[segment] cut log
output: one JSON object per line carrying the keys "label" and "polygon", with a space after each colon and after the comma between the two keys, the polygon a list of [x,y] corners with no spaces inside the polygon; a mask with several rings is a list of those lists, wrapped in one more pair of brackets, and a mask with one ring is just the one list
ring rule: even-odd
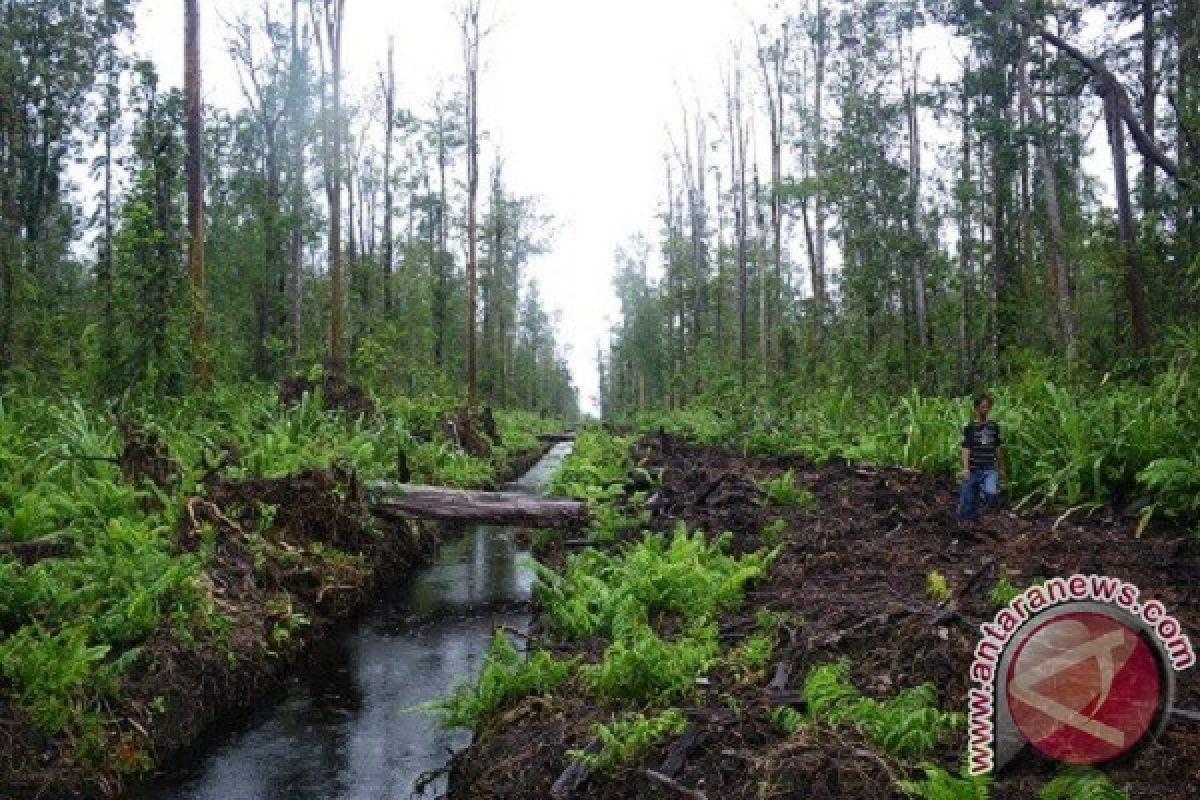
{"label": "cut log", "polygon": [[517,492],[491,492],[422,485],[387,482],[375,482],[367,485],[369,510],[377,516],[389,519],[427,519],[473,523],[515,525],[546,528],[580,527],[589,520],[586,503],[560,498],[549,498]]}
{"label": "cut log", "polygon": [[537,439],[542,442],[554,444],[554,443],[571,442],[576,441],[576,434],[572,431],[558,433],[546,433],[537,435]]}

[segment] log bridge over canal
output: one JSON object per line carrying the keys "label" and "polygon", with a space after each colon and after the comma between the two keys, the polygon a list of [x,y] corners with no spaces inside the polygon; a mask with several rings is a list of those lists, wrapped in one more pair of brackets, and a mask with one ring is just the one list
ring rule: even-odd
{"label": "log bridge over canal", "polygon": [[476,524],[512,525],[541,528],[573,528],[585,525],[589,517],[586,504],[575,500],[552,498],[517,492],[467,490],[435,486],[376,481],[366,484],[368,505],[372,513],[385,519],[428,519]]}

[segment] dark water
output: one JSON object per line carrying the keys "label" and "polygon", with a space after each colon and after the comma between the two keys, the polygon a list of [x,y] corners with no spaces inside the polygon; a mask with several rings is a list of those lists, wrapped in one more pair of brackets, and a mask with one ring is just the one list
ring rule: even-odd
{"label": "dark water", "polygon": [[[469,732],[441,730],[434,715],[413,708],[444,695],[456,685],[475,676],[496,624],[522,626],[526,620],[522,604],[528,597],[533,575],[521,565],[522,552],[506,528],[479,526],[444,546],[434,564],[418,572],[402,589],[382,598],[360,622],[317,648],[307,666],[275,705],[260,712],[185,768],[137,795],[140,800],[389,800],[412,797],[414,781],[423,773],[444,765],[452,751],[469,743]],[[571,447],[561,443],[510,488],[536,492],[546,483]],[[435,797],[445,786],[435,782],[424,796]]]}

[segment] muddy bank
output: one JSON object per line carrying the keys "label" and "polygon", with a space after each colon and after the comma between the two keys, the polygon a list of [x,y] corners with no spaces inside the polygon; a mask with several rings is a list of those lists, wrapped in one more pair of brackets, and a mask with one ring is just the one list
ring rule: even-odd
{"label": "muddy bank", "polygon": [[[120,679],[119,706],[105,710],[112,720],[87,748],[72,738],[44,736],[0,695],[0,781],[5,797],[91,798],[116,796],[136,784],[139,775],[189,756],[194,746],[265,700],[302,665],[313,645],[364,609],[379,587],[400,585],[413,567],[425,561],[442,540],[458,533],[445,526],[407,521],[387,523],[374,519],[365,508],[357,476],[336,467],[307,471],[281,479],[210,480],[203,495],[188,501],[175,532],[177,547],[184,552],[206,553],[207,566],[201,575],[220,623],[192,630],[182,619],[166,623],[142,645],[138,658]],[[522,473],[546,448],[511,456],[498,475],[502,481]]]}
{"label": "muddy bank", "polygon": [[[636,461],[664,479],[651,503],[651,527],[666,531],[682,520],[711,534],[732,531],[734,552],[780,543],[780,553],[767,578],[749,590],[744,607],[718,617],[721,647],[735,647],[756,629],[756,614],[764,608],[783,616],[770,663],[750,675],[717,668],[680,707],[689,722],[685,733],[663,740],[634,761],[598,775],[589,774],[558,796],[604,799],[672,796],[715,799],[903,797],[896,780],[920,777],[919,765],[886,756],[851,727],[805,726],[789,734],[776,722],[780,707],[806,711],[800,690],[807,672],[815,666],[847,658],[853,683],[867,696],[886,698],[903,689],[932,681],[941,707],[965,712],[969,663],[981,623],[999,608],[989,596],[1001,576],[1021,587],[1040,577],[1095,571],[1132,581],[1163,602],[1195,637],[1200,625],[1200,545],[1183,531],[1165,530],[1136,539],[1132,522],[1103,511],[1086,520],[1050,512],[996,514],[979,530],[963,530],[954,519],[956,484],[949,478],[901,470],[833,463],[818,467],[800,459],[754,459],[665,438],[644,441],[635,451]],[[610,723],[619,709],[600,707],[571,682],[548,696],[522,700],[494,717],[452,764],[451,799],[545,797],[572,763],[567,752],[588,746],[595,723]],[[1106,773],[1133,798],[1174,798],[1200,774],[1200,725],[1176,719],[1158,741],[1103,767]],[[994,781],[993,798],[1033,798],[1058,767],[1028,753]],[[777,476],[788,468],[816,500],[811,507],[764,506],[755,481]],[[559,655],[595,663],[601,650],[594,641],[556,641],[543,631],[535,643]],[[956,774],[966,736],[961,729],[928,759]],[[1177,707],[1200,709],[1200,671],[1179,673]],[[538,554],[550,564],[560,563],[570,548],[554,542]],[[937,600],[929,590],[930,574],[943,576],[949,595]]]}

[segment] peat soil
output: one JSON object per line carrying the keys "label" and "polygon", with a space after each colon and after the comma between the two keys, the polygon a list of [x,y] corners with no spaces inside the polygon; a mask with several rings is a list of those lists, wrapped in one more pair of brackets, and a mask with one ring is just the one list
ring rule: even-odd
{"label": "peat soil", "polygon": [[[140,657],[122,676],[119,688],[100,700],[105,722],[97,737],[82,753],[79,739],[69,732],[54,736],[43,734],[11,699],[0,677],[0,796],[8,800],[117,797],[137,783],[138,776],[194,755],[194,746],[272,698],[289,675],[300,670],[313,645],[366,609],[378,588],[395,585],[432,554],[440,539],[455,532],[445,525],[413,521],[390,522],[374,518],[367,509],[357,475],[336,465],[275,479],[226,480],[214,470],[200,496],[190,498],[176,529],[174,546],[181,551],[211,550],[201,577],[223,624],[186,631],[166,622],[142,644]],[[528,470],[548,447],[513,455],[496,478],[504,483]]]}
{"label": "peat soil", "polygon": [[[662,486],[651,499],[652,528],[668,531],[680,520],[711,535],[730,530],[734,552],[764,547],[764,528],[773,518],[785,520],[781,551],[767,578],[749,590],[745,607],[718,620],[723,646],[733,646],[755,629],[755,613],[764,608],[789,614],[795,623],[781,628],[771,666],[754,676],[712,673],[684,709],[691,723],[682,735],[658,744],[639,762],[596,776],[573,770],[566,752],[587,747],[594,723],[611,721],[615,710],[598,706],[573,689],[522,701],[488,724],[452,763],[450,799],[521,798],[557,796],[601,799],[667,797],[718,800],[761,798],[903,798],[895,780],[921,777],[920,766],[886,757],[852,729],[809,726],[788,737],[770,718],[781,704],[804,710],[800,689],[810,667],[843,658],[850,661],[853,683],[868,696],[890,697],[899,690],[931,681],[938,689],[941,708],[965,711],[969,666],[981,623],[990,620],[999,608],[987,596],[1001,574],[1023,587],[1036,578],[1095,572],[1128,580],[1162,602],[1194,637],[1200,632],[1200,543],[1182,530],[1149,531],[1137,539],[1133,522],[1112,511],[1061,519],[1062,511],[999,511],[974,530],[963,529],[953,516],[958,485],[949,477],[838,462],[817,466],[799,457],[754,459],[665,437],[652,437],[634,447],[635,463],[662,474]],[[1200,723],[1174,718],[1160,738],[1102,767],[1133,798],[1191,797],[1200,774]],[[993,781],[993,798],[1032,798],[1059,767],[1027,750]],[[813,509],[764,507],[756,482],[788,470],[817,498]],[[1178,673],[1176,708],[1200,710],[1200,669]],[[595,643],[560,643],[535,634],[534,643],[563,655],[595,660],[601,650]],[[956,774],[967,742],[964,730],[928,759]],[[926,587],[932,571],[944,574],[951,596],[941,603],[931,599]],[[572,543],[559,541],[538,553],[544,561],[559,564]]]}

